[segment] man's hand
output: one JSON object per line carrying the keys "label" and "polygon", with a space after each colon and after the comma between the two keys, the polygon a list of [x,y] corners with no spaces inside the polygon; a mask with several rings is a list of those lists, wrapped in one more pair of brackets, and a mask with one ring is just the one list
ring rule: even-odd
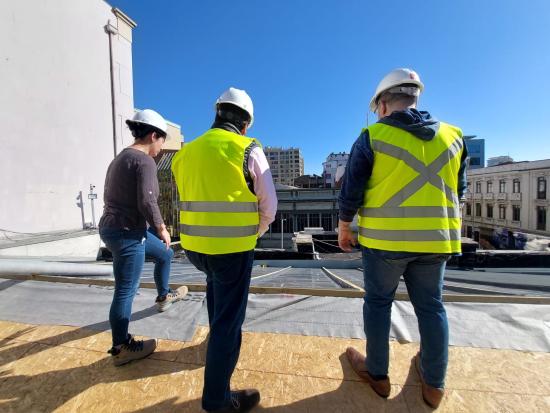
{"label": "man's hand", "polygon": [[338,231],[338,240],[339,246],[343,251],[348,252],[352,252],[353,248],[357,243],[357,241],[353,235],[350,226],[351,222],[346,222],[339,220]]}
{"label": "man's hand", "polygon": [[171,237],[164,224],[161,225],[161,226],[157,228],[158,237],[166,244],[166,249],[169,249],[171,242]]}

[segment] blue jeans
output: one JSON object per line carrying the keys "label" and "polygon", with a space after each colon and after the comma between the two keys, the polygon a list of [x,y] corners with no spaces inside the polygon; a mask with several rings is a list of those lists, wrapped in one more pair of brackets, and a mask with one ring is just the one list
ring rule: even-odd
{"label": "blue jeans", "polygon": [[112,332],[113,347],[128,342],[128,327],[131,315],[133,300],[139,286],[139,281],[145,258],[145,250],[146,230],[140,230],[130,231],[118,229],[100,228],[100,234],[101,238],[113,255],[113,270],[115,281],[115,289],[109,315],[109,319]]}
{"label": "blue jeans", "polygon": [[206,410],[215,410],[231,405],[230,380],[238,360],[241,344],[241,329],[245,316],[254,255],[254,250],[238,253],[214,255],[209,255],[186,250],[187,257],[197,269],[206,273],[207,279],[207,305],[210,328],[210,332],[207,351],[202,400],[202,407]]}
{"label": "blue jeans", "polygon": [[391,321],[391,310],[394,297],[401,275],[403,275],[412,305],[417,316],[421,341],[421,368],[425,382],[434,387],[443,388],[448,360],[448,345],[449,333],[446,313],[442,300],[443,277],[448,255],[426,254],[413,256],[404,253],[401,259],[395,252],[375,251],[363,248],[364,277],[366,290],[363,310],[365,331],[367,339],[367,349],[366,368],[371,375],[383,376],[388,374],[389,356],[389,336]]}
{"label": "blue jeans", "polygon": [[156,286],[158,296],[162,297],[166,295],[171,291],[169,285],[169,279],[171,267],[171,261],[174,255],[174,251],[170,248],[166,249],[166,245],[159,239],[155,230],[151,226],[148,230],[145,245],[145,254],[154,260],[155,264],[154,269],[154,279]]}

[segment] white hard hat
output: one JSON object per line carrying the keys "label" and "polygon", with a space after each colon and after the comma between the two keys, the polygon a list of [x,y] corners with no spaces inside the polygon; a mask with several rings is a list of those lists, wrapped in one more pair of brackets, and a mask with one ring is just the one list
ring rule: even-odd
{"label": "white hard hat", "polygon": [[222,103],[227,103],[232,104],[242,109],[249,114],[250,118],[250,123],[248,124],[248,128],[252,127],[254,119],[253,110],[253,105],[252,101],[250,97],[245,90],[238,89],[231,87],[223,93],[217,100],[215,105],[216,109],[218,105]]}
{"label": "white hard hat", "polygon": [[136,123],[140,123],[149,125],[154,127],[158,129],[167,134],[167,124],[164,118],[160,114],[153,110],[149,109],[145,109],[136,111],[132,119],[127,121],[127,123],[131,122]]}
{"label": "white hard hat", "polygon": [[[401,68],[393,70],[384,77],[379,84],[373,97],[370,102],[370,109],[372,112],[376,112],[378,104],[378,99],[383,92],[389,91],[395,93],[402,93],[414,96],[419,96],[424,89],[424,85],[415,71],[407,68]],[[415,85],[416,86],[406,87],[400,85],[410,85]]]}

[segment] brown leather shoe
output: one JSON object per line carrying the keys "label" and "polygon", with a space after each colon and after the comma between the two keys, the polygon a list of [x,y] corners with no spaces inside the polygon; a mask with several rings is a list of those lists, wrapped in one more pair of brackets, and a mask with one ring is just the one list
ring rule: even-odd
{"label": "brown leather shoe", "polygon": [[423,376],[421,372],[420,363],[420,353],[418,353],[413,359],[415,366],[420,378],[422,385],[422,394],[424,402],[429,406],[435,409],[437,409],[441,402],[444,396],[444,392],[445,392],[443,388],[438,388],[428,385],[424,380]]}
{"label": "brown leather shoe", "polygon": [[391,391],[391,387],[389,378],[378,380],[373,379],[367,371],[365,365],[365,356],[364,356],[352,347],[346,348],[346,354],[349,361],[353,369],[359,377],[367,381],[376,394],[384,398],[388,398]]}

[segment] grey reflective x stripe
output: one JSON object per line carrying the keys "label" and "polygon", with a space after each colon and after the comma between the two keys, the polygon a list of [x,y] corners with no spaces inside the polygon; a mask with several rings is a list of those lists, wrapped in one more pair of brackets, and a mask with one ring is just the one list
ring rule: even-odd
{"label": "grey reflective x stripe", "polygon": [[398,207],[406,200],[420,190],[428,182],[446,194],[447,199],[451,201],[455,206],[459,203],[457,194],[452,190],[438,174],[443,167],[448,163],[450,159],[457,155],[462,148],[462,140],[459,138],[452,143],[448,149],[444,151],[432,162],[427,166],[403,148],[384,142],[377,140],[372,141],[372,146],[374,150],[401,160],[414,170],[420,174],[384,203],[383,207]]}
{"label": "grey reflective x stripe", "polygon": [[211,237],[218,238],[233,238],[251,236],[256,235],[258,231],[258,225],[240,226],[209,226],[195,225],[179,224],[180,232],[186,235],[191,236]]}
{"label": "grey reflective x stripe", "polygon": [[415,242],[420,241],[456,241],[461,239],[460,229],[446,229],[424,230],[389,230],[371,229],[360,227],[359,230],[359,234],[364,237],[378,240],[393,241],[411,241]]}
{"label": "grey reflective x stripe", "polygon": [[452,207],[436,207],[410,206],[408,207],[384,207],[380,208],[364,207],[360,209],[359,215],[363,217],[384,218],[456,218],[460,217],[458,211]]}
{"label": "grey reflective x stripe", "polygon": [[201,201],[180,201],[179,205],[180,211],[201,212],[258,212],[258,206],[257,202],[235,202]]}

